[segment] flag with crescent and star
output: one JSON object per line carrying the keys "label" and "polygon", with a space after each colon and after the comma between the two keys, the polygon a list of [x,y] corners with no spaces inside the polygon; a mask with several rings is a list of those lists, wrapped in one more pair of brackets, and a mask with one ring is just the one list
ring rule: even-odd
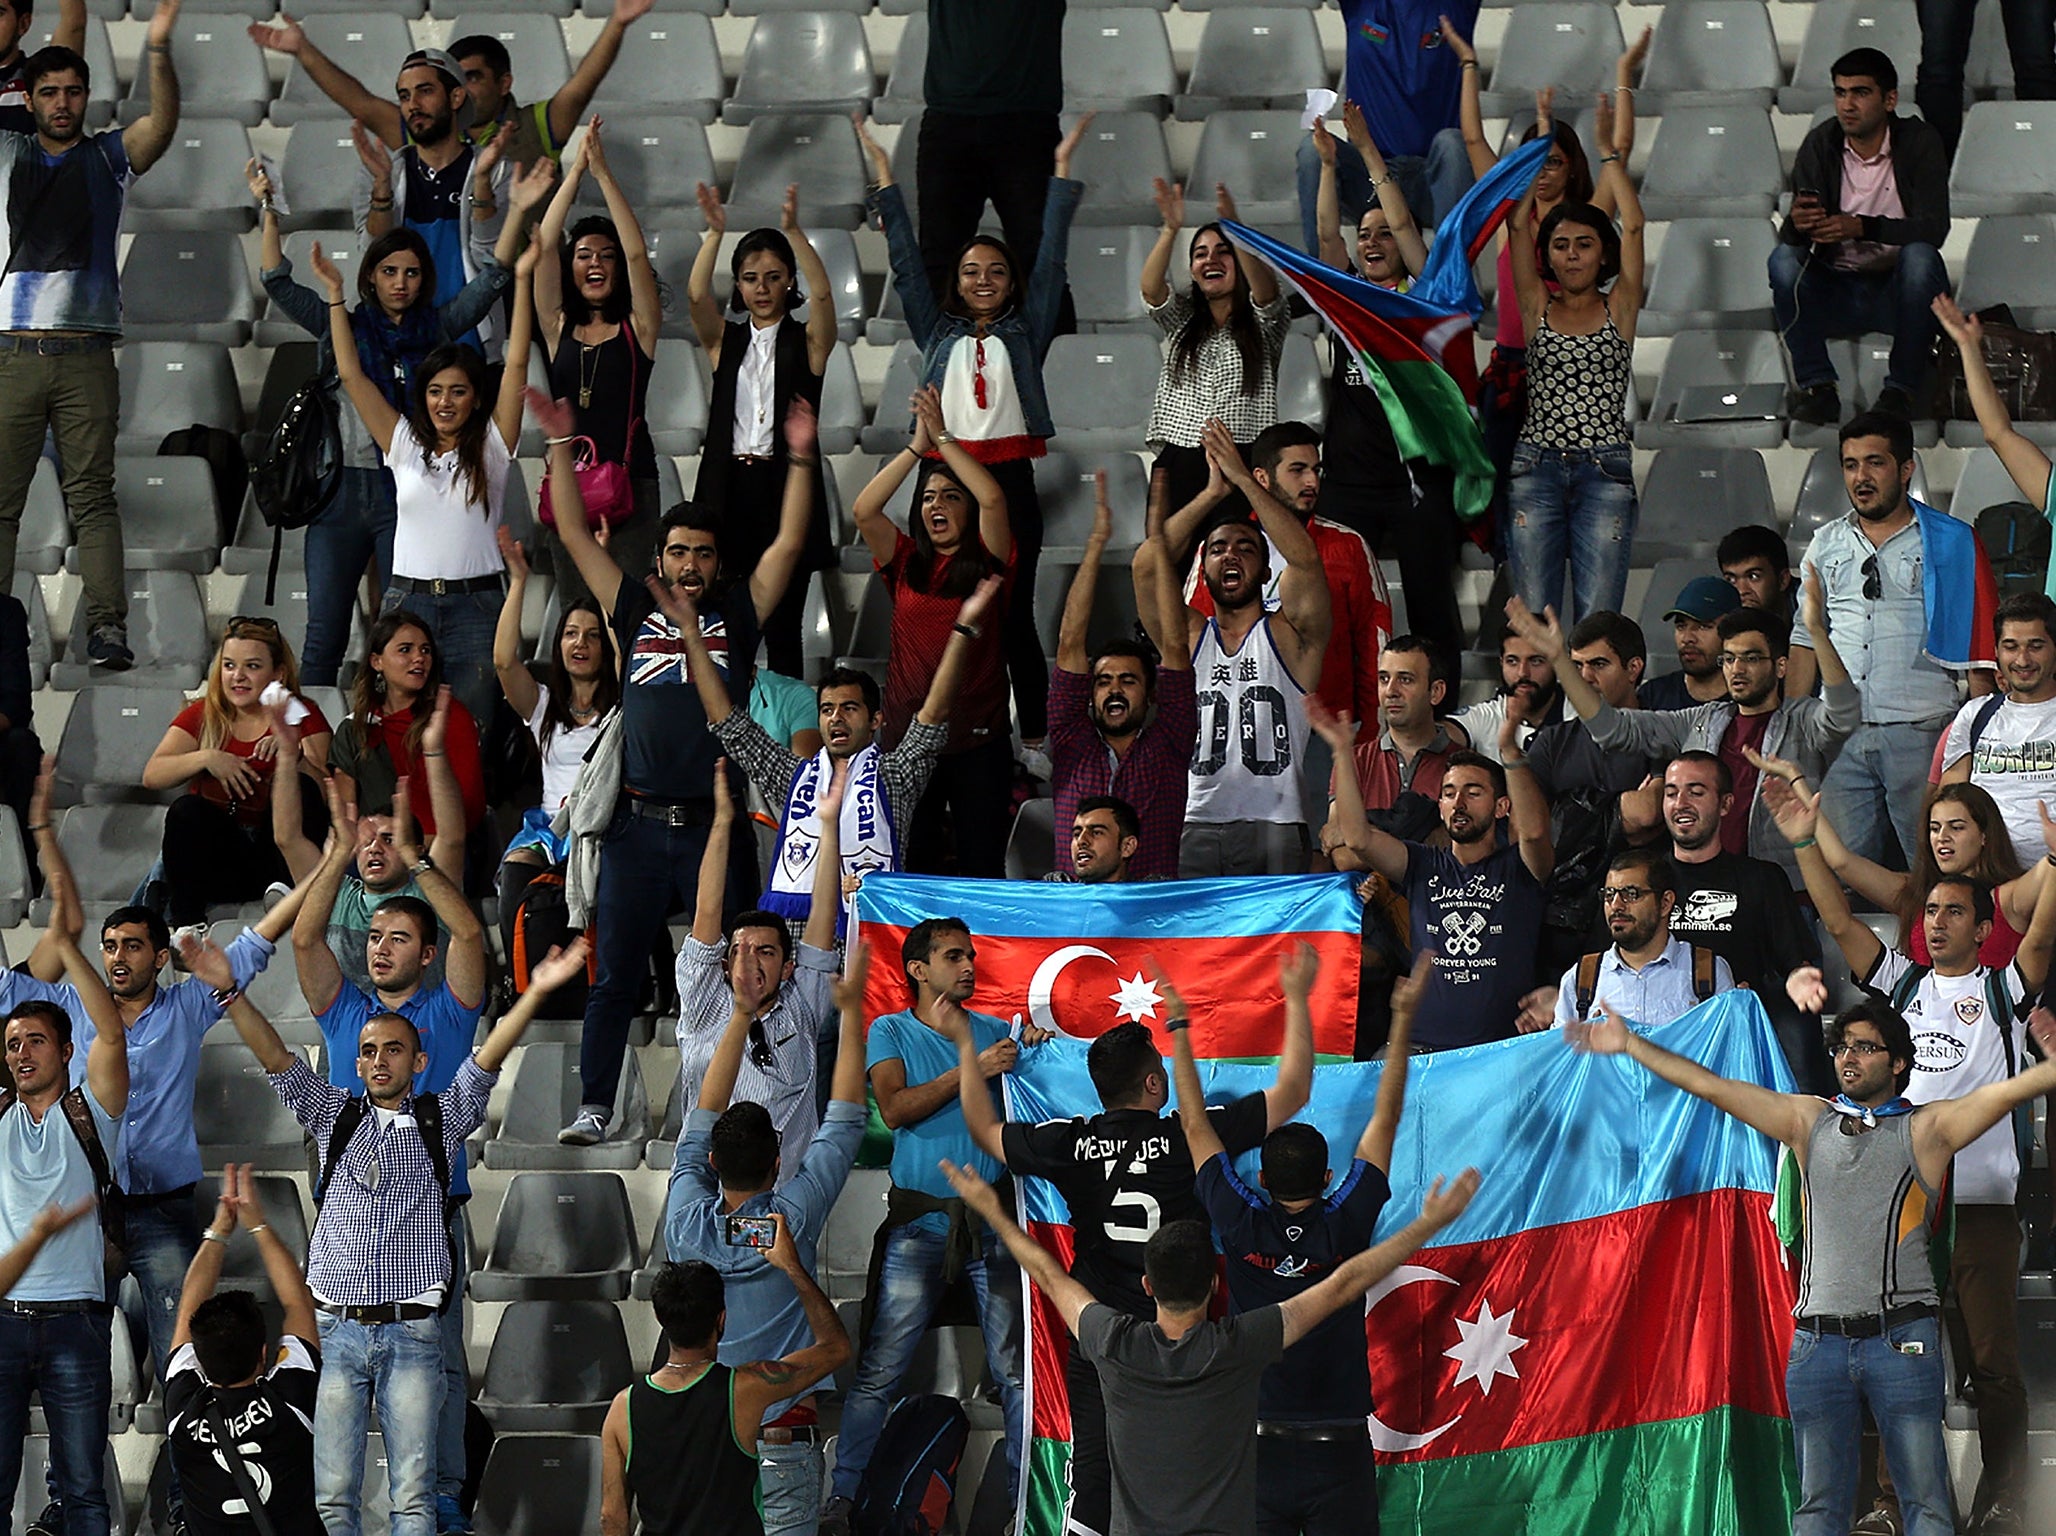
{"label": "flag with crescent and star", "polygon": [[[1370,1292],[1365,1307],[1382,1524],[1386,1536],[1787,1536],[1798,1489],[1784,1384],[1793,1292],[1770,1214],[1777,1148],[1765,1137],[1622,1058],[1579,1055],[1554,1031],[1413,1059],[1380,1237],[1411,1221],[1431,1180],[1477,1165],[1482,1186],[1463,1216]],[[1063,1368],[1071,1341],[1057,1312],[1030,1288],[1026,1364],[1031,1442],[1025,1457],[1019,1528],[1025,1536],[1063,1536],[1070,1420]],[[1651,1034],[1718,1073],[1791,1092],[1793,1083],[1767,1016],[1753,993],[1736,989]],[[1096,1104],[1083,1043],[1057,1040],[1031,1051],[1005,1080],[1009,1119],[1033,1121],[1091,1112]],[[1326,1134],[1338,1178],[1371,1112],[1381,1069],[1375,1062],[1321,1064],[1303,1118]],[[1023,1225],[1069,1263],[1069,1212],[1046,1180],[1018,1180]],[[1211,1060],[1201,1067],[1210,1103],[1267,1087],[1272,1068]],[[1257,1153],[1239,1169],[1253,1186]]]}
{"label": "flag with crescent and star", "polygon": [[1317,1052],[1347,1058],[1353,1051],[1360,961],[1361,904],[1349,875],[1314,875],[1257,881],[1230,879],[1095,885],[948,879],[885,873],[866,877],[856,899],[861,936],[876,947],[868,982],[867,1018],[907,1008],[907,984],[898,958],[905,933],[924,918],[947,916],[964,920],[977,945],[977,988],[971,1008],[1088,1041],[1121,1021],[1150,1024],[1164,1049],[1167,1008],[1152,977],[1151,961],[1161,965],[1192,1011],[1194,1048],[1207,1057],[1272,1057],[1279,1051],[1284,1009],[1277,963],[1296,940],[1312,944],[1321,964],[1310,1004]]}

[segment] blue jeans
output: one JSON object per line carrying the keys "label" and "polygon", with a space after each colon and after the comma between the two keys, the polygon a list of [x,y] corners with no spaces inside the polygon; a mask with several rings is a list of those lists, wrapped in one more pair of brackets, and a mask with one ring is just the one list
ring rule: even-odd
{"label": "blue jeans", "polygon": [[385,469],[344,468],[336,499],[305,530],[304,556],[308,586],[307,632],[300,653],[301,680],[308,686],[335,686],[349,639],[357,589],[367,565],[373,565],[381,592],[390,577],[396,512],[392,479]]}
{"label": "blue jeans", "polygon": [[[198,1247],[200,1224],[189,1191],[166,1197],[139,1196],[123,1200],[124,1248],[128,1273],[135,1278],[143,1296],[142,1326],[147,1335],[157,1381],[165,1377],[185,1274]],[[175,1471],[170,1474],[167,1493],[168,1508],[173,1517],[182,1513],[182,1497]],[[139,1320],[131,1315],[132,1326]]]}
{"label": "blue jeans", "polygon": [[503,592],[496,590],[439,594],[422,591],[405,591],[389,586],[382,596],[381,615],[402,607],[426,622],[441,666],[442,679],[470,713],[481,736],[486,731],[499,690],[492,662],[492,644],[503,602]]}
{"label": "blue jeans", "polygon": [[1922,809],[1937,739],[1943,728],[1908,724],[1860,725],[1845,743],[1822,781],[1823,808],[1849,850],[1874,862],[1885,862],[1885,831],[1888,819],[1907,861],[1927,834]]}
{"label": "blue jeans", "polygon": [[[1799,1329],[1794,1334],[1786,1375],[1802,1500],[1793,1518],[1793,1536],[1845,1536],[1854,1522],[1863,1411],[1868,1408],[1896,1486],[1907,1536],[1954,1536],[1954,1508],[1943,1433],[1945,1376],[1938,1321],[1932,1318],[1905,1323],[1880,1337],[1857,1339]],[[1900,1351],[1914,1345],[1923,1352],[1911,1355]]]}
{"label": "blue jeans", "polygon": [[468,1366],[465,1341],[468,1333],[464,1287],[468,1280],[471,1253],[463,1231],[464,1211],[460,1205],[452,1216],[451,1226],[457,1240],[453,1249],[463,1267],[451,1279],[457,1298],[440,1320],[445,1388],[437,1422],[435,1491],[438,1502],[459,1500],[466,1473],[465,1424],[468,1395]]}
{"label": "blue jeans", "polygon": [[[832,1489],[836,1497],[853,1498],[909,1365],[943,1292],[944,1235],[906,1224],[887,1234],[872,1322],[862,1346],[856,1381],[845,1403]],[[966,1265],[976,1299],[988,1363],[1000,1387],[1005,1426],[1010,1502],[1018,1485],[1023,1439],[1021,1274],[995,1234],[983,1233],[983,1258]]]}
{"label": "blue jeans", "polygon": [[[1475,180],[1460,128],[1447,128],[1435,134],[1426,157],[1406,155],[1387,157],[1388,172],[1395,177],[1419,228],[1430,233],[1471,187]],[[1343,219],[1353,228],[1376,200],[1366,165],[1357,151],[1338,135],[1336,142],[1337,191]],[[1297,151],[1296,172],[1305,246],[1308,254],[1319,255],[1317,208],[1320,162],[1310,134],[1302,138]]]}
{"label": "blue jeans", "polygon": [[0,1508],[11,1509],[21,1473],[23,1441],[28,1429],[30,1389],[39,1391],[49,1429],[53,1491],[65,1507],[66,1536],[107,1536],[112,1525],[103,1476],[111,1397],[110,1346],[112,1317],[105,1311],[25,1316],[0,1313],[0,1501]]}
{"label": "blue jeans", "polygon": [[[1963,114],[1964,78],[1976,7],[1975,0],[1916,0],[1922,40],[1915,96],[1923,117],[1940,132],[1952,158],[1959,139]],[[2021,99],[2056,99],[2056,0],[1999,0],[2017,96]]]}
{"label": "blue jeans", "polygon": [[813,1536],[819,1522],[824,1471],[823,1451],[821,1445],[800,1443],[777,1445],[759,1441],[756,1448],[760,1467],[759,1495],[765,1536]]}
{"label": "blue jeans", "polygon": [[329,1536],[360,1536],[360,1501],[370,1406],[375,1396],[387,1457],[393,1536],[434,1536],[437,1420],[445,1390],[441,1317],[367,1325],[348,1321],[323,1310],[318,1317],[322,1362],[314,1430],[314,1468],[317,1508]]}
{"label": "blue jeans", "polygon": [[1938,249],[1928,244],[1902,246],[1893,270],[1874,273],[1837,272],[1824,254],[1807,246],[1780,243],[1769,258],[1768,268],[1775,318],[1789,355],[1793,384],[1803,389],[1836,382],[1837,376],[1827,350],[1827,340],[1881,332],[1893,336],[1885,381],[1917,399],[1928,378],[1938,325],[1930,308],[1934,296],[1950,291],[1947,271]]}
{"label": "blue jeans", "polygon": [[1559,604],[1567,549],[1571,567],[1571,612],[1567,626],[1598,610],[1619,611],[1623,605],[1638,506],[1633,482],[1631,449],[1626,443],[1586,450],[1539,448],[1525,441],[1517,444],[1509,473],[1509,514],[1506,537],[1512,588],[1535,613]]}

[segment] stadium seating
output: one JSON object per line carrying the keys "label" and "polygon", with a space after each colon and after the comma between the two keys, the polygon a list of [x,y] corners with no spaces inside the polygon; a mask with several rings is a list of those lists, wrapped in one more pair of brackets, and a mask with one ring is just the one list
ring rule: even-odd
{"label": "stadium seating", "polygon": [[1786,112],[1810,111],[1832,104],[1831,63],[1843,54],[1859,46],[1880,49],[1892,59],[1902,82],[1913,82],[1920,51],[1919,30],[1913,0],[1818,0],[1811,11],[1790,84],[1779,89],[1779,107]]}
{"label": "stadium seating", "polygon": [[1162,123],[1147,111],[1099,111],[1072,158],[1072,175],[1086,185],[1074,221],[1073,246],[1091,235],[1074,232],[1095,225],[1153,225],[1158,217],[1153,198],[1154,179],[1173,180],[1172,166]]}
{"label": "stadium seating", "polygon": [[619,56],[596,97],[593,110],[611,123],[623,110],[689,116],[704,124],[717,119],[725,92],[718,49],[711,20],[705,16],[657,11],[630,24]]}
{"label": "stadium seating", "polygon": [[723,121],[742,127],[767,114],[844,114],[868,108],[877,83],[861,19],[847,12],[769,10],[760,16],[749,38],[736,88],[723,111]]}
{"label": "stadium seating", "polygon": [[[245,31],[251,16],[201,11],[181,11],[172,40],[172,56],[179,82],[181,103],[196,116],[226,117],[250,128],[263,120],[273,93],[263,53]],[[138,69],[117,114],[125,126],[149,114],[149,69]],[[204,102],[207,111],[194,110]]]}
{"label": "stadium seating", "polygon": [[1186,91],[1177,98],[1176,113],[1181,120],[1203,121],[1214,112],[1235,109],[1256,110],[1303,107],[1306,87],[1331,79],[1311,10],[1217,9],[1208,15]]}
{"label": "stadium seating", "polygon": [[873,102],[871,112],[874,122],[886,124],[902,124],[922,109],[928,44],[928,18],[923,10],[910,16],[901,34],[885,89]]}
{"label": "stadium seating", "polygon": [[[397,73],[395,66],[414,46],[406,21],[395,4],[344,4],[339,0],[321,3],[293,6],[306,36],[333,64],[377,90]],[[332,119],[347,128],[341,109],[316,86],[297,60],[290,64],[279,97],[269,106],[268,119],[276,126],[289,126],[311,118]]]}
{"label": "stadium seating", "polygon": [[1131,452],[1052,453],[1036,463],[1035,480],[1043,514],[1043,555],[1046,560],[1076,559],[1091,532],[1096,512],[1095,473],[1106,473],[1113,530],[1109,551],[1130,550],[1144,537],[1142,518],[1149,488],[1141,460]]}
{"label": "stadium seating", "polygon": [[128,583],[129,611],[127,622],[129,639],[138,659],[135,669],[125,673],[108,674],[92,670],[86,662],[87,608],[83,602],[77,603],[65,660],[52,667],[52,683],[60,689],[80,689],[113,680],[125,685],[152,685],[170,688],[195,687],[212,654],[201,594],[193,576],[184,572],[131,570]]}
{"label": "stadium seating", "polygon": [[623,1299],[638,1257],[626,1188],[617,1172],[522,1172],[509,1182],[498,1216],[495,1236],[486,1265],[473,1271],[469,1289],[476,1300]]}
{"label": "stadium seating", "polygon": [[1726,105],[1770,108],[1782,79],[1782,65],[1768,7],[1759,0],[1672,0],[1663,7],[1636,100],[1637,111],[1664,116],[1680,109]]}
{"label": "stadium seating", "polygon": [[1635,536],[1636,563],[1668,556],[1689,556],[1708,564],[1719,541],[1728,530],[1746,524],[1775,524],[1776,511],[1767,470],[1760,455],[1749,449],[1680,447],[1661,450],[1651,464],[1640,489],[1640,514]]}
{"label": "stadium seating", "polygon": [[1613,83],[1624,40],[1618,14],[1613,6],[1550,0],[1530,0],[1513,10],[1487,90],[1481,93],[1481,105],[1487,116],[1500,116],[1532,106],[1536,89],[1555,87],[1560,100],[1583,102]]}
{"label": "stadium seating", "polygon": [[55,800],[59,804],[161,803],[170,797],[141,788],[142,769],[177,710],[177,701],[160,688],[134,688],[108,684],[82,692],[71,708],[56,750]]}
{"label": "stadium seating", "polygon": [[45,456],[38,459],[22,514],[16,553],[16,569],[26,573],[51,574],[62,568],[73,537],[54,459]]}
{"label": "stadium seating", "polygon": [[[289,1253],[305,1254],[311,1227],[299,1187],[293,1178],[280,1175],[258,1175],[256,1180],[258,1197],[264,1211],[264,1219]],[[228,1240],[218,1287],[253,1291],[274,1299],[257,1241],[240,1225]],[[212,1220],[219,1201],[220,1181],[218,1175],[206,1174],[196,1184],[192,1200],[197,1220],[204,1225]],[[247,1066],[256,1066],[245,1047],[226,1048],[242,1050]],[[214,1048],[203,1046],[203,1063],[207,1058],[205,1053]]]}
{"label": "stadium seating", "polygon": [[1177,92],[1177,76],[1163,18],[1153,9],[1125,6],[1105,9],[1071,8],[1066,14],[1064,30],[1065,78],[1065,108],[1072,113],[1104,109],[1164,116]]}
{"label": "stadium seating", "polygon": [[256,225],[256,208],[246,185],[246,164],[252,154],[248,131],[237,121],[194,116],[183,120],[164,156],[132,184],[125,206],[124,225],[129,231],[168,230],[246,231]]}
{"label": "stadium seating", "polygon": [[592,1530],[598,1527],[600,1500],[600,1442],[597,1436],[527,1435],[496,1439],[483,1476],[474,1525],[479,1536],[560,1536],[563,1532]]}
{"label": "stadium seating", "polygon": [[[1761,219],[1772,213],[1784,184],[1775,132],[1769,113],[1745,102],[1731,105],[1681,106],[1666,112],[1658,122],[1639,196],[1650,219]],[[1759,286],[1768,289],[1765,275],[1758,272]]]}
{"label": "stadium seating", "polygon": [[628,1386],[634,1371],[620,1311],[608,1301],[514,1301],[502,1315],[494,1336],[477,1402],[499,1432],[598,1433],[613,1395]]}
{"label": "stadium seating", "polygon": [[1963,263],[1959,286],[1959,300],[1968,313],[2002,302],[2012,309],[2016,322],[2033,330],[2056,328],[2056,218],[2047,213],[1991,216],[1979,219]]}
{"label": "stadium seating", "polygon": [[194,1121],[204,1167],[217,1168],[228,1162],[255,1164],[259,1169],[289,1172],[306,1168],[305,1135],[290,1110],[285,1107],[249,1048],[239,1043],[201,1046]]}
{"label": "stadium seating", "polygon": [[574,1148],[559,1145],[556,1132],[572,1118],[580,1106],[577,1044],[545,1043],[527,1044],[516,1071],[499,1134],[486,1144],[484,1162],[491,1168],[530,1169],[632,1168],[640,1164],[649,1132],[649,1103],[634,1053],[625,1057],[609,1141],[596,1147]]}
{"label": "stadium seating", "polygon": [[1139,334],[1056,337],[1045,362],[1044,373],[1058,448],[1137,448],[1162,359],[1155,338]]}
{"label": "stadium seating", "polygon": [[1691,219],[1679,219],[1670,225],[1649,286],[1637,334],[1656,336],[1696,329],[1769,327],[1773,319],[1766,273],[1768,259],[1777,242],[1774,228],[1764,219]]}
{"label": "stadium seating", "polygon": [[122,347],[118,363],[122,413],[117,434],[117,453],[153,454],[164,435],[196,424],[219,427],[239,434],[243,428],[240,395],[227,347],[215,342],[135,341]]}
{"label": "stadium seating", "polygon": [[491,36],[507,48],[512,65],[515,92],[520,101],[545,101],[564,85],[570,76],[570,62],[562,30],[554,16],[541,7],[520,5],[457,15],[446,32],[447,41],[478,35]]}
{"label": "stadium seating", "polygon": [[2056,103],[2008,101],[1975,104],[1968,113],[1950,177],[1951,212],[1958,217],[1994,214],[2056,213]]}
{"label": "stadium seating", "polygon": [[863,221],[869,176],[851,123],[842,115],[795,115],[780,113],[753,115],[738,161],[728,201],[730,222],[743,226],[778,223],[787,186],[797,183],[802,226],[853,228]]}

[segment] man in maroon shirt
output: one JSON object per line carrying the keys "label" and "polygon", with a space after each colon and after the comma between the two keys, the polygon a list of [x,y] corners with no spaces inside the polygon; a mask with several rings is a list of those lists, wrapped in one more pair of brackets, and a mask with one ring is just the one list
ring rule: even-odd
{"label": "man in maroon shirt", "polygon": [[1160,660],[1132,637],[1109,642],[1095,655],[1087,644],[1103,557],[1113,529],[1104,473],[1098,477],[1096,518],[1064,606],[1049,693],[1049,737],[1055,805],[1055,868],[1071,868],[1071,833],[1081,802],[1089,797],[1115,795],[1133,807],[1141,825],[1140,847],[1127,866],[1130,879],[1176,878],[1188,772],[1198,727],[1190,654],[1185,645],[1184,610],[1161,538],[1146,538],[1131,560],[1136,609]]}

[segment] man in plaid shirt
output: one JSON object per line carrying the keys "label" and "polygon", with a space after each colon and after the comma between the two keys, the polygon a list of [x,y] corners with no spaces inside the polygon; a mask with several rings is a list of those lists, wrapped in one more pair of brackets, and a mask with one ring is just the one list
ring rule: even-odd
{"label": "man in plaid shirt", "polygon": [[[218,986],[229,1017],[321,1154],[323,1199],[309,1246],[307,1274],[316,1301],[323,1366],[314,1426],[316,1501],[329,1536],[357,1536],[368,1409],[375,1393],[387,1450],[394,1536],[431,1536],[436,1526],[434,1444],[444,1388],[442,1319],[451,1273],[444,1186],[416,1115],[415,1081],[429,1063],[415,1027],[396,1013],[377,1013],[362,1026],[355,1068],[367,1099],[345,1144],[328,1160],[329,1141],[353,1094],[316,1076],[234,986],[220,949],[187,941],[185,954],[192,973]],[[483,1122],[497,1071],[551,991],[585,971],[586,943],[582,937],[535,968],[529,987],[434,1101],[439,1115],[444,1169],[461,1163],[465,1138]]]}

